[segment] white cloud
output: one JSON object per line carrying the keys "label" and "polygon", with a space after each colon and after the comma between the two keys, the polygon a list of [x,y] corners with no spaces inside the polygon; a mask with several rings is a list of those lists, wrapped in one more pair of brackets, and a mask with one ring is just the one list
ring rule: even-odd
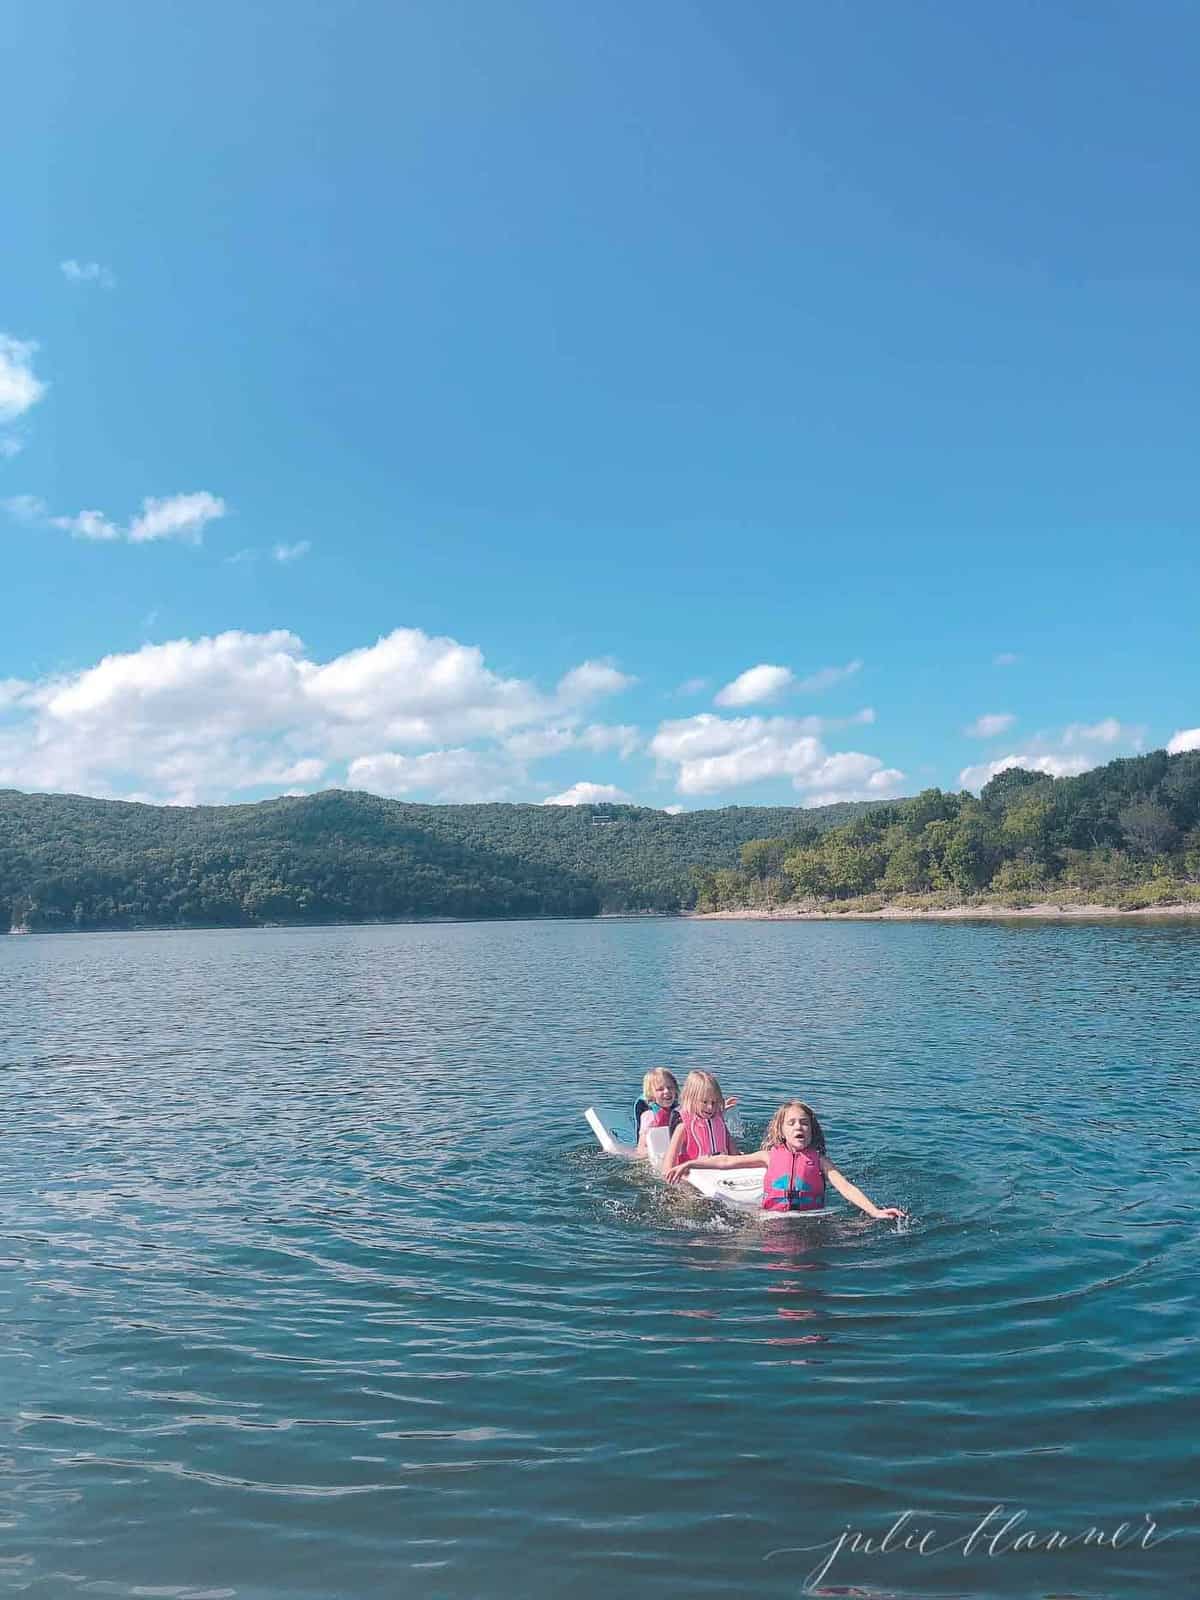
{"label": "white cloud", "polygon": [[205,490],[158,499],[149,496],[142,500],[142,510],[125,529],[97,509],[85,509],[72,516],[49,516],[44,502],[32,495],[20,495],[4,501],[5,509],[18,520],[30,525],[42,524],[59,529],[83,540],[111,542],[121,540],[136,544],[173,539],[199,545],[207,524],[226,515],[227,507],[222,499]]}
{"label": "white cloud", "polygon": [[855,753],[845,753],[830,757],[810,780],[812,787],[804,802],[806,806],[813,807],[860,800],[887,800],[901,795],[906,775],[898,769],[886,768],[875,758]]}
{"label": "white cloud", "polygon": [[198,491],[159,499],[148,497],[142,501],[142,513],[131,522],[127,534],[130,543],[141,543],[169,539],[200,544],[207,523],[226,516],[227,508],[223,499],[206,491]]}
{"label": "white cloud", "polygon": [[583,704],[590,700],[621,692],[634,684],[636,679],[621,672],[610,662],[588,660],[567,672],[559,682],[557,689],[558,697],[562,704],[569,706]]}
{"label": "white cloud", "polygon": [[629,725],[614,725],[592,724],[582,730],[576,740],[577,747],[597,753],[614,750],[622,759],[629,759],[641,745],[641,735],[636,727]]}
{"label": "white cloud", "polygon": [[665,814],[674,816],[677,815],[686,814],[686,808],[678,804],[665,806],[661,808]]}
{"label": "white cloud", "polygon": [[1108,717],[1093,725],[1071,724],[1064,731],[1062,737],[1064,745],[1095,744],[1112,745],[1123,739],[1132,742],[1140,738],[1142,730],[1138,728],[1124,727],[1117,718]]}
{"label": "white cloud", "polygon": [[275,561],[282,564],[288,564],[304,557],[312,548],[310,540],[302,540],[293,544],[277,543],[272,547],[272,556]]}
{"label": "white cloud", "polygon": [[772,778],[787,777],[797,791],[824,795],[881,797],[896,790],[904,775],[876,758],[856,752],[829,754],[817,736],[829,725],[818,718],[753,717],[724,719],[708,713],[662,724],[648,747],[660,762],[677,766],[676,783],[680,794],[710,793]]}
{"label": "white cloud", "polygon": [[0,679],[0,709],[9,706],[19,704],[33,687],[30,683],[24,680],[14,678]]}
{"label": "white cloud", "polygon": [[380,792],[468,800],[528,796],[531,783],[525,764],[539,755],[567,749],[628,756],[638,747],[639,731],[632,726],[587,723],[528,680],[503,677],[489,670],[479,649],[412,629],[398,629],[373,643],[322,662],[311,658],[296,635],[284,630],[258,634],[230,631],[213,637],[156,643],[32,683],[6,683],[4,720],[0,725],[0,786],[123,796],[135,793],[169,803],[219,802],[251,787],[274,789],[323,778],[368,786]]}
{"label": "white cloud", "polygon": [[446,638],[433,638],[416,629],[397,629],[371,646],[349,651],[324,666],[306,666],[305,697],[327,717],[345,726],[355,738],[363,725],[378,730],[388,742],[410,745],[500,737],[517,728],[542,721],[552,713],[553,705],[525,680],[500,678],[485,667],[481,650]]}
{"label": "white cloud", "polygon": [[629,802],[630,798],[626,792],[615,786],[581,781],[562,793],[542,800],[541,805],[574,806],[584,804]]}
{"label": "white cloud", "polygon": [[739,707],[772,701],[780,696],[795,680],[791,670],[782,666],[767,664],[759,664],[743,672],[715,695],[715,704],[725,707]]}
{"label": "white cloud", "polygon": [[1017,767],[1055,777],[1077,776],[1113,759],[1120,747],[1137,752],[1143,747],[1145,730],[1141,725],[1122,724],[1117,718],[1107,717],[1093,724],[1071,723],[1057,734],[1040,734],[1030,739],[1024,750],[1016,751],[990,762],[967,766],[959,773],[959,783],[965,789],[978,790],[999,773],[1010,768]]}
{"label": "white cloud", "polygon": [[1055,777],[1076,776],[1099,764],[1095,758],[1079,756],[1073,757],[1056,754],[1027,753],[1006,755],[989,763],[966,767],[959,773],[959,783],[962,788],[977,791],[1001,772],[1017,767]]}
{"label": "white cloud", "polygon": [[1173,735],[1167,745],[1168,754],[1176,754],[1200,750],[1200,727],[1187,730],[1180,730]]}
{"label": "white cloud", "polygon": [[3,503],[4,510],[17,521],[29,525],[35,525],[45,517],[46,509],[45,503],[38,497],[30,494],[20,494],[7,498]]}
{"label": "white cloud", "polygon": [[1011,652],[1001,652],[993,656],[992,660],[992,664],[997,667],[1005,668],[1018,664],[1021,658],[1018,654]]}
{"label": "white cloud", "polygon": [[120,539],[122,535],[121,529],[111,522],[98,510],[83,510],[73,517],[53,517],[49,519],[50,525],[70,533],[73,537],[95,541],[111,541]]}
{"label": "white cloud", "polygon": [[32,359],[38,348],[36,342],[18,340],[9,335],[0,333],[0,423],[7,423],[17,420],[35,405],[45,394],[47,385],[36,377],[32,368]]}
{"label": "white cloud", "polygon": [[968,737],[982,738],[992,738],[1007,731],[1015,724],[1016,716],[1010,713],[988,713],[980,716],[963,730]]}
{"label": "white cloud", "polygon": [[551,756],[576,748],[577,728],[551,724],[524,729],[508,735],[503,740],[504,747],[512,756],[522,761],[532,761]]}
{"label": "white cloud", "polygon": [[76,283],[94,283],[105,289],[113,289],[116,284],[116,277],[109,268],[95,261],[81,262],[74,259],[60,261],[60,270],[69,281]]}
{"label": "white cloud", "polygon": [[360,757],[349,763],[348,778],[350,786],[398,798],[419,794],[433,801],[481,802],[511,799],[525,779],[524,770],[517,764],[496,753],[456,748],[431,751],[415,756],[406,756],[390,752]]}
{"label": "white cloud", "polygon": [[690,697],[702,692],[709,687],[709,679],[705,677],[692,677],[680,684],[673,692],[676,697]]}
{"label": "white cloud", "polygon": [[835,666],[825,667],[795,683],[796,692],[809,693],[817,693],[822,692],[855,675],[861,670],[863,664],[860,659],[855,659],[840,667]]}
{"label": "white cloud", "polygon": [[0,459],[13,459],[24,449],[24,441],[15,435],[0,435]]}
{"label": "white cloud", "polygon": [[632,756],[640,746],[641,734],[637,728],[629,725],[592,724],[582,727],[573,721],[524,729],[506,737],[503,742],[506,749],[521,760],[533,760],[577,749],[585,749],[593,752],[616,751],[623,760]]}

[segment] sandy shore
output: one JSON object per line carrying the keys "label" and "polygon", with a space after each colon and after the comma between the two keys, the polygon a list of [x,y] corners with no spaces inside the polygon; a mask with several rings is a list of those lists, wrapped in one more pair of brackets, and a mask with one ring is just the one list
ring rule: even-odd
{"label": "sandy shore", "polygon": [[1190,919],[1200,917],[1200,903],[1153,907],[1136,910],[1128,910],[1097,904],[1063,904],[1044,902],[1022,908],[988,905],[918,908],[889,906],[876,910],[856,910],[836,911],[782,907],[771,909],[739,909],[704,913],[688,912],[682,914],[700,920],[821,920],[836,921],[859,920],[1000,920],[1023,919],[1056,920],[1113,920],[1181,918]]}

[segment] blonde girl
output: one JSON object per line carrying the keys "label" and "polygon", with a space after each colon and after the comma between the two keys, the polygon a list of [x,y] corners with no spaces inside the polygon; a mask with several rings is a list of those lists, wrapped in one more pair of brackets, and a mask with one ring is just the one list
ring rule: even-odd
{"label": "blonde girl", "polygon": [[726,1125],[723,1112],[735,1102],[727,1101],[716,1076],[702,1071],[692,1071],[685,1080],[680,1098],[680,1123],[673,1135],[664,1160],[663,1171],[672,1178],[678,1164],[708,1157],[723,1165],[723,1158],[737,1158],[737,1148]]}
{"label": "blonde girl", "polygon": [[675,1075],[665,1068],[654,1068],[645,1074],[642,1086],[642,1095],[635,1104],[635,1122],[638,1134],[637,1151],[643,1156],[646,1152],[646,1136],[651,1128],[666,1127],[673,1132],[680,1122],[679,1087]]}
{"label": "blonde girl", "polygon": [[782,1104],[771,1119],[761,1150],[743,1155],[714,1153],[685,1158],[676,1165],[668,1163],[667,1178],[677,1183],[693,1168],[763,1168],[763,1210],[781,1213],[823,1209],[828,1183],[848,1201],[873,1219],[898,1218],[905,1214],[897,1207],[879,1207],[843,1175],[826,1156],[825,1136],[814,1110],[804,1101],[791,1100]]}

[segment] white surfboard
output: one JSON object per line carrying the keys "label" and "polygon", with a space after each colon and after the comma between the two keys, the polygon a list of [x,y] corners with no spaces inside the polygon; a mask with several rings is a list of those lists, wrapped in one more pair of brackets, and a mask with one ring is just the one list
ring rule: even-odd
{"label": "white surfboard", "polygon": [[[768,1218],[815,1219],[833,1214],[834,1207],[784,1213],[766,1212],[762,1210],[762,1175],[760,1170],[748,1168],[731,1170],[703,1169],[689,1171],[686,1181],[707,1198],[718,1200],[739,1210]],[[613,1127],[604,1121],[593,1107],[585,1110],[585,1117],[602,1149],[607,1153],[627,1159],[638,1159],[636,1147],[623,1142]],[[647,1157],[653,1170],[660,1171],[670,1138],[669,1129],[655,1128],[647,1133]]]}

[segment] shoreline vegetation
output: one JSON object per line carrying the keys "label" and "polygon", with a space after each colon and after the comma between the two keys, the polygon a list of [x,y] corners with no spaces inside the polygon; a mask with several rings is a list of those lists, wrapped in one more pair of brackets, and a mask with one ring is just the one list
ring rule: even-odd
{"label": "shoreline vegetation", "polygon": [[773,907],[683,912],[679,915],[696,920],[843,921],[935,921],[1058,920],[1101,921],[1200,917],[1200,892],[1192,900],[1144,906],[1122,906],[1093,901],[1047,900],[1015,904],[989,898],[947,904],[930,895],[925,901],[912,897],[880,904],[873,896],[835,904],[814,902]]}
{"label": "shoreline vegetation", "polygon": [[880,806],[825,830],[799,829],[789,838],[761,839],[742,846],[739,867],[698,875],[695,912],[703,915],[889,918],[1111,917],[1129,914],[1200,913],[1200,753],[1155,754],[1117,761],[1076,777],[1056,779],[1019,768],[1004,769],[977,796],[929,789],[910,799]]}
{"label": "shoreline vegetation", "polygon": [[1088,918],[1200,914],[1200,752],[1157,752],[1060,779],[1018,768],[1004,770],[976,795],[931,790],[894,802],[845,802],[820,808],[735,806],[675,814],[636,805],[419,805],[341,790],[235,806],[165,807],[71,796],[0,792],[0,931],[33,932],[363,924],[386,922],[655,915],[812,920],[855,919]]}

